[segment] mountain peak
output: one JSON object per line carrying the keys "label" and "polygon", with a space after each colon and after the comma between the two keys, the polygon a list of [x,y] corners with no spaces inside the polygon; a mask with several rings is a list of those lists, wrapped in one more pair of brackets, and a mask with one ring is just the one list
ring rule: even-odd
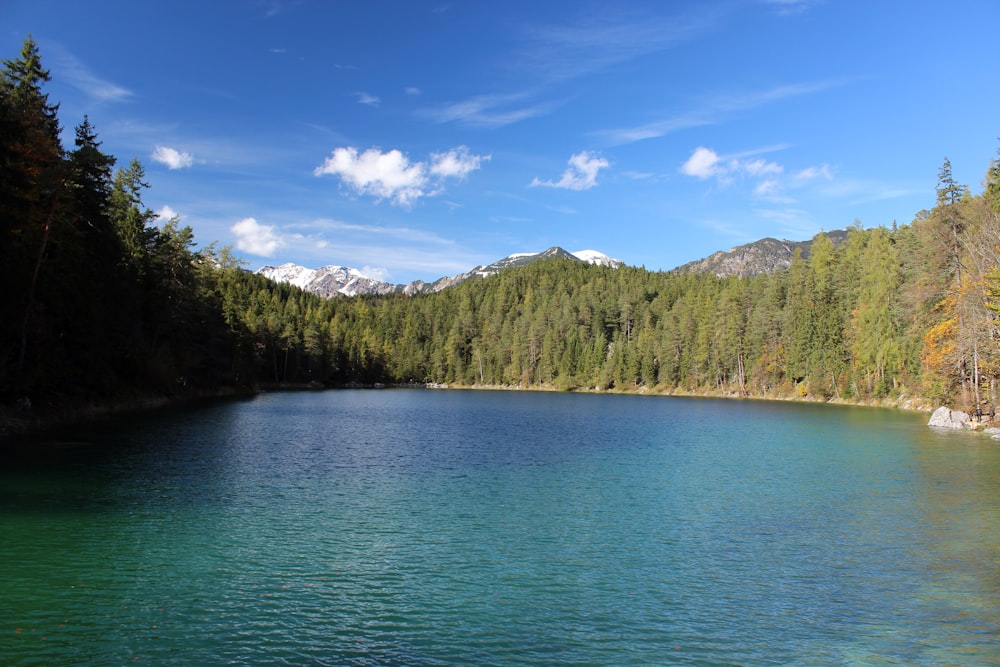
{"label": "mountain peak", "polygon": [[[704,258],[687,263],[674,270],[679,272],[702,273],[711,273],[721,278],[731,276],[749,277],[763,273],[772,273],[789,267],[796,249],[800,250],[804,258],[808,257],[813,240],[801,241],[780,240],[768,237],[750,243],[734,247],[727,251],[718,251]],[[835,230],[825,233],[835,247],[847,237],[847,230]]]}
{"label": "mountain peak", "polygon": [[361,294],[383,294],[397,292],[408,295],[437,292],[476,276],[486,277],[512,267],[523,266],[539,260],[557,257],[616,268],[622,265],[622,261],[595,250],[587,250],[570,253],[556,245],[542,252],[515,253],[488,265],[477,266],[468,272],[454,276],[441,278],[431,283],[418,280],[402,286],[370,278],[355,268],[339,266],[328,266],[312,269],[287,262],[277,267],[267,266],[262,267],[256,272],[276,281],[291,284],[326,298],[337,296],[353,296]]}
{"label": "mountain peak", "polygon": [[582,250],[571,253],[576,258],[588,263],[616,268],[624,264],[621,260],[613,258],[599,251],[590,249],[586,250]]}

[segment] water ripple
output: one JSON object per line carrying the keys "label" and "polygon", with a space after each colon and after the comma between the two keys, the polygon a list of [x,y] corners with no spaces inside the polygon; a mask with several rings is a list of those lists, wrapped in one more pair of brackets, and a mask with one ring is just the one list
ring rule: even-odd
{"label": "water ripple", "polygon": [[65,664],[512,665],[516,664],[879,665],[995,664],[1000,661],[1000,582],[995,575],[1000,534],[1000,450],[977,442],[943,441],[906,415],[882,411],[636,397],[385,391],[281,394],[133,423],[91,434],[95,447],[9,462],[0,477],[0,663]]}

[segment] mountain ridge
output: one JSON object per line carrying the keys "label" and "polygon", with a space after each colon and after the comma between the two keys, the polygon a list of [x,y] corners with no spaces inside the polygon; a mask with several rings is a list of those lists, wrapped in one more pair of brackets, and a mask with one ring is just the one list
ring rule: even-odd
{"label": "mountain ridge", "polygon": [[[811,249],[812,239],[804,241],[779,240],[771,237],[766,237],[756,241],[731,248],[729,251],[717,251],[706,257],[689,262],[674,269],[678,272],[703,273],[712,273],[721,278],[731,276],[750,277],[764,273],[772,273],[789,267],[797,249],[807,258]],[[847,238],[848,229],[824,232],[835,247]]]}
{"label": "mountain ridge", "polygon": [[[596,250],[583,250],[570,253],[557,245],[538,253],[515,253],[487,265],[479,265],[466,272],[451,276],[444,276],[432,282],[417,280],[404,284],[395,284],[366,276],[360,270],[346,266],[330,265],[312,269],[292,263],[262,267],[255,272],[278,282],[289,283],[325,298],[371,294],[401,293],[408,296],[435,293],[475,277],[484,277],[496,274],[506,269],[529,264],[540,260],[557,257],[617,268],[625,263]],[[813,240],[799,241],[766,237],[753,242],[733,247],[727,251],[720,250],[708,256],[676,267],[673,272],[711,273],[721,278],[730,276],[749,277],[763,273],[771,273],[788,268],[797,250],[808,258]],[[834,230],[825,233],[835,247],[846,239],[849,230]]]}
{"label": "mountain ridge", "polygon": [[325,298],[340,296],[355,296],[363,294],[379,294],[400,293],[408,295],[435,293],[476,276],[484,277],[498,273],[508,268],[527,265],[533,262],[556,257],[615,267],[621,266],[623,262],[596,250],[583,250],[571,253],[556,245],[544,251],[537,253],[515,253],[490,264],[477,266],[467,272],[452,276],[445,276],[429,283],[419,279],[405,284],[394,284],[365,276],[361,271],[350,267],[331,265],[313,269],[290,263],[274,266],[263,266],[255,272],[278,282],[288,283]]}

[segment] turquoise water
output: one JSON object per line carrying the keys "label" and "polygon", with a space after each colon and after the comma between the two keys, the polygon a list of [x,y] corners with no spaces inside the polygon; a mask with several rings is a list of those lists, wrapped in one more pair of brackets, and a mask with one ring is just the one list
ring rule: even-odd
{"label": "turquoise water", "polygon": [[942,435],[925,428],[926,417],[875,409],[656,397],[407,390],[275,394],[147,417],[75,436],[42,456],[3,453],[0,477],[0,665],[233,664],[348,665],[664,665],[982,665],[1000,663],[1000,443],[967,434]]}

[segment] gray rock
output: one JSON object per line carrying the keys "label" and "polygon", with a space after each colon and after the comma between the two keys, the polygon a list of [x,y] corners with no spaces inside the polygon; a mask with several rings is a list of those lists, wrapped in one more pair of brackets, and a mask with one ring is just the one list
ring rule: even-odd
{"label": "gray rock", "polygon": [[942,428],[959,429],[968,428],[970,419],[968,414],[960,411],[952,410],[943,406],[935,410],[932,414],[927,426]]}

